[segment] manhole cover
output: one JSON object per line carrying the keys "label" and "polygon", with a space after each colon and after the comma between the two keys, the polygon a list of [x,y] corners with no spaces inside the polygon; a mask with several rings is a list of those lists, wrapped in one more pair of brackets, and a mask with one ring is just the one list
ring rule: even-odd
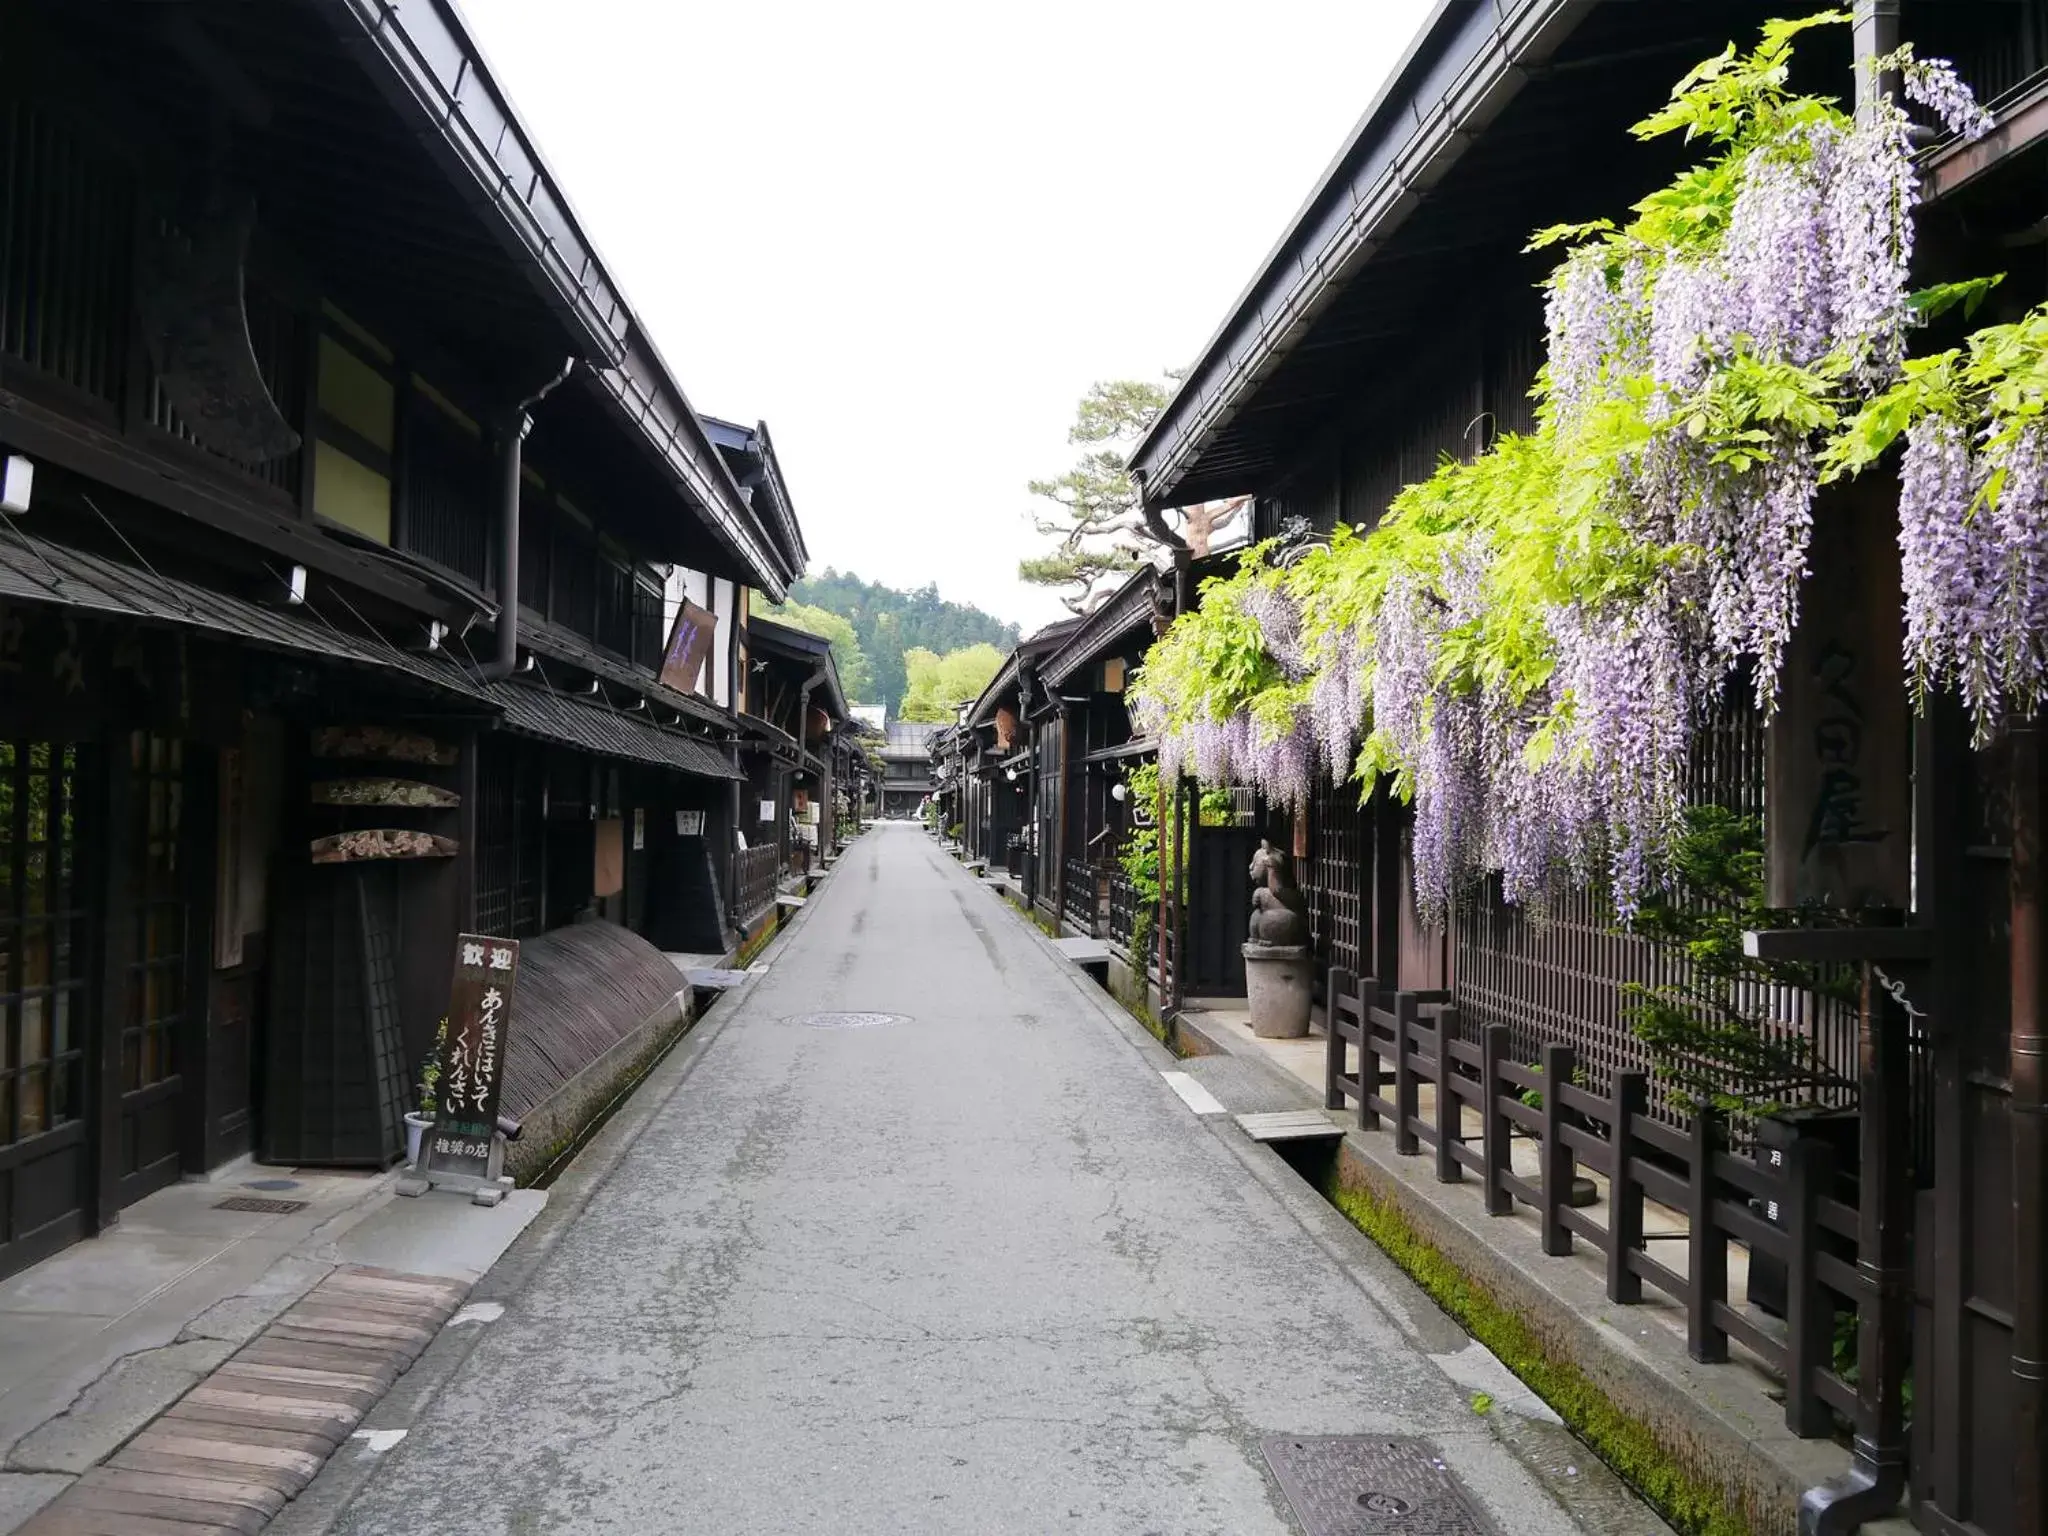
{"label": "manhole cover", "polygon": [[213,1208],[219,1210],[263,1214],[290,1214],[307,1208],[309,1202],[301,1200],[266,1198],[252,1196],[233,1196],[216,1203]]}
{"label": "manhole cover", "polygon": [[786,1022],[813,1028],[843,1030],[871,1028],[906,1022],[906,1016],[883,1012],[821,1012],[791,1016]]}
{"label": "manhole cover", "polygon": [[1385,1436],[1297,1436],[1266,1438],[1262,1451],[1308,1536],[1498,1536],[1497,1528],[1474,1507],[1433,1448],[1421,1441]]}

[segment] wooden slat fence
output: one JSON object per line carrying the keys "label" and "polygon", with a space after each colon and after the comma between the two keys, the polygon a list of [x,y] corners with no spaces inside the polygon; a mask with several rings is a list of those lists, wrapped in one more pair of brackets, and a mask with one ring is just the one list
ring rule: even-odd
{"label": "wooden slat fence", "polygon": [[1110,875],[1109,939],[1128,953],[1132,940],[1139,901],[1137,886],[1130,876],[1119,870]]}
{"label": "wooden slat fence", "polygon": [[[1857,1270],[1857,1208],[1837,1197],[1832,1151],[1811,1138],[1796,1142],[1782,1175],[1732,1151],[1724,1118],[1703,1112],[1676,1126],[1651,1113],[1648,1075],[1632,1068],[1613,1072],[1603,1088],[1590,1085],[1573,1044],[1545,1043],[1532,1062],[1517,1055],[1514,1030],[1504,1024],[1472,1025],[1445,991],[1382,991],[1373,980],[1331,968],[1326,1106],[1354,1112],[1360,1129],[1388,1131],[1400,1156],[1430,1156],[1440,1183],[1476,1182],[1488,1215],[1509,1216],[1518,1204],[1536,1213],[1545,1254],[1569,1256],[1581,1242],[1604,1257],[1608,1297],[1619,1305],[1641,1303],[1648,1285],[1685,1309],[1689,1352],[1701,1362],[1726,1361],[1732,1339],[1784,1380],[1787,1427],[1802,1437],[1829,1436],[1838,1413],[1862,1430],[1855,1386],[1832,1369],[1836,1313],[1853,1310],[1866,1287]],[[1729,1270],[1733,1244],[1782,1262],[1788,1273],[1786,1319],[1777,1326],[1730,1304]],[[1608,1185],[1605,1222],[1573,1197],[1583,1174],[1597,1175]],[[1684,1225],[1651,1231],[1645,1215],[1659,1207]],[[1666,1244],[1683,1244],[1684,1269],[1660,1256]],[[1423,1110],[1423,1087],[1433,1088],[1433,1108]],[[1516,1165],[1518,1143],[1535,1153]]]}
{"label": "wooden slat fence", "polygon": [[1085,859],[1069,858],[1063,864],[1063,920],[1075,925],[1091,936],[1095,936],[1098,916],[1099,894],[1098,874],[1094,865]]}
{"label": "wooden slat fence", "polygon": [[736,856],[737,899],[735,904],[742,924],[749,924],[773,902],[776,893],[780,856],[777,846],[770,843],[740,851]]}

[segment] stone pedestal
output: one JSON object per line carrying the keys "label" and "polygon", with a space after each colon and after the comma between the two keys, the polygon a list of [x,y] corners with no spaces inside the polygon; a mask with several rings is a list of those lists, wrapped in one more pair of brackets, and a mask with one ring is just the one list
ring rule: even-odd
{"label": "stone pedestal", "polygon": [[1308,946],[1286,946],[1249,942],[1241,948],[1246,962],[1247,994],[1254,1032],[1260,1038],[1286,1039],[1301,1038],[1308,1035],[1313,996],[1313,969]]}

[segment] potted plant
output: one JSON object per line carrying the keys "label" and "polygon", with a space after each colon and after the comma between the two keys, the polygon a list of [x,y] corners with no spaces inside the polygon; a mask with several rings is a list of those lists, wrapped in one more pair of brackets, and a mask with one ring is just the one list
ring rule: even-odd
{"label": "potted plant", "polygon": [[418,1166],[425,1133],[435,1124],[438,1108],[438,1083],[440,1078],[448,1028],[448,1019],[445,1015],[439,1022],[433,1044],[423,1062],[418,1083],[417,1109],[405,1114],[408,1163]]}

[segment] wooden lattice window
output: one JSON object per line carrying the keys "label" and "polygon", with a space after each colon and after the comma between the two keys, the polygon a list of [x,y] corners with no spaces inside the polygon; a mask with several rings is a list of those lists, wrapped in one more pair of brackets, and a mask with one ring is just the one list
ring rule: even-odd
{"label": "wooden lattice window", "polygon": [[170,1079],[178,1073],[178,1041],[187,1008],[186,945],[187,907],[179,855],[183,808],[184,750],[180,741],[137,731],[130,738],[130,764],[133,777],[132,851],[134,856],[133,946],[129,965],[128,1008],[122,1031],[122,1091],[133,1092]]}
{"label": "wooden lattice window", "polygon": [[84,1027],[89,911],[77,854],[77,749],[56,743],[0,741],[0,1146],[25,1142],[83,1115]]}

